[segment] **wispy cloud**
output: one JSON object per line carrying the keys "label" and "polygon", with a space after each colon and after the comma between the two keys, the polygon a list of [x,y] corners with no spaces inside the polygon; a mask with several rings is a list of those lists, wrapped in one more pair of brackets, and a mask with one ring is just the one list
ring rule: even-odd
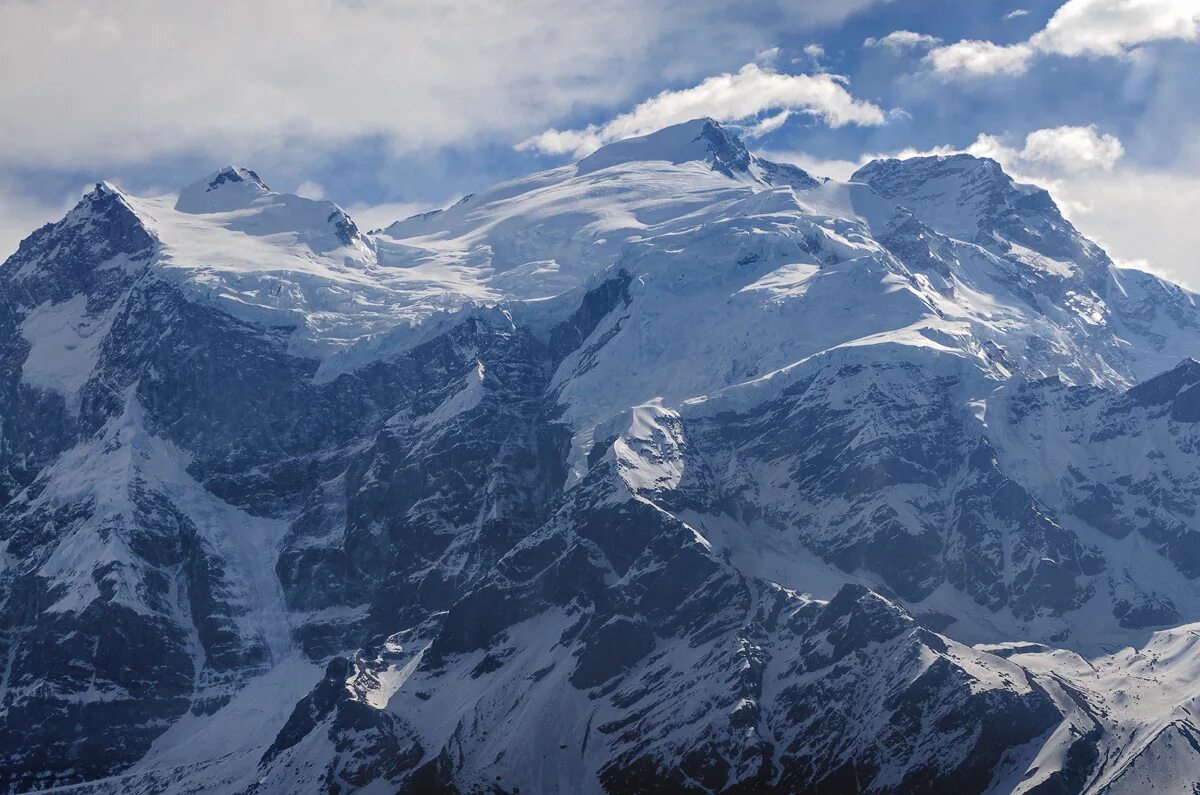
{"label": "wispy cloud", "polygon": [[782,49],[778,45],[758,51],[755,55],[755,62],[765,66],[771,66],[777,61]]}
{"label": "wispy cloud", "polygon": [[887,114],[875,104],[855,98],[848,89],[846,79],[831,74],[789,75],[762,68],[756,64],[747,64],[736,73],[715,75],[690,88],[664,91],[603,124],[568,130],[549,129],[518,144],[518,149],[553,154],[572,154],[580,158],[607,142],[645,134],[676,123],[707,116],[722,121],[744,121],[772,111],[780,125],[787,118],[776,115],[783,111],[807,114],[835,127],[846,125],[878,125],[886,122]]}
{"label": "wispy cloud", "polygon": [[1111,170],[1124,155],[1124,148],[1120,140],[1115,135],[1099,133],[1095,126],[1060,126],[1035,131],[1027,135],[1023,147],[1018,154],[1020,161],[1045,165],[1067,173],[1080,173]]}
{"label": "wispy cloud", "polygon": [[896,52],[921,48],[927,48],[936,46],[942,43],[942,39],[936,36],[905,30],[896,30],[882,37],[869,37],[862,42],[864,47],[883,47]]}
{"label": "wispy cloud", "polygon": [[294,191],[295,194],[307,198],[320,200],[325,198],[325,190],[323,186],[311,180],[306,180],[298,185]]}

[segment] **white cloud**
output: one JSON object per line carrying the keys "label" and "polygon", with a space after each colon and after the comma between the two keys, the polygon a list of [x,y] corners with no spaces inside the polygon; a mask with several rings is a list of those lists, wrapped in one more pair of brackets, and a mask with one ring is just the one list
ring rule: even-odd
{"label": "white cloud", "polygon": [[325,188],[318,183],[312,181],[306,180],[296,187],[294,194],[307,198],[319,200],[325,198]]}
{"label": "white cloud", "polygon": [[1026,138],[1024,147],[1020,154],[1023,161],[1043,164],[1067,173],[1082,173],[1100,170],[1111,170],[1122,157],[1124,153],[1123,145],[1115,135],[1099,134],[1094,126],[1083,127],[1075,126],[1062,126],[1054,128],[1042,129],[1030,133]]}
{"label": "white cloud", "polygon": [[816,74],[828,73],[832,71],[826,66],[827,53],[822,45],[811,43],[802,48],[802,57],[792,59],[791,63],[798,67],[800,71]]}
{"label": "white cloud", "polygon": [[[159,155],[197,151],[223,159],[241,159],[254,150],[289,147],[295,141],[326,143],[359,136],[382,136],[402,150],[462,140],[481,129],[516,132],[524,118],[550,117],[576,104],[624,98],[629,84],[593,79],[636,64],[661,23],[654,11],[637,12],[630,0],[577,6],[565,13],[554,0],[529,0],[516,11],[508,5],[472,0],[433,3],[326,0],[216,0],[212,3],[147,3],[119,0],[93,6],[58,0],[0,4],[0,149],[6,158],[26,163],[79,164],[138,162]],[[74,32],[96,28],[106,33],[81,39]]]}
{"label": "white cloud", "polygon": [[514,141],[575,110],[619,105],[645,89],[645,75],[667,73],[686,79],[711,73],[713,59],[729,68],[789,32],[830,24],[879,0],[857,0],[833,4],[820,0],[761,0],[777,24],[769,31],[720,0],[614,0],[600,4],[543,0],[499,4],[490,0],[217,0],[183,3],[112,0],[98,4],[69,0],[0,2],[0,165],[103,168],[181,154],[251,163],[261,153],[299,159],[309,151],[361,137],[380,137],[402,152],[473,141],[485,135]]}
{"label": "white cloud", "polygon": [[897,52],[911,49],[933,47],[941,43],[941,39],[935,36],[904,30],[896,30],[880,38],[870,37],[864,40],[863,47],[885,47]]}
{"label": "white cloud", "polygon": [[1105,248],[1115,260],[1151,270],[1195,290],[1200,290],[1200,226],[1196,223],[1195,208],[1200,205],[1200,176],[1170,173],[1119,165],[1112,172],[1100,172],[1062,182],[1050,190],[1068,217],[1079,229]]}
{"label": "white cloud", "polygon": [[872,159],[888,157],[903,158],[918,156],[947,155],[962,152],[976,156],[994,159],[1013,177],[1043,184],[1050,182],[1055,185],[1062,179],[1111,172],[1124,156],[1124,147],[1116,136],[1099,132],[1095,125],[1084,126],[1062,126],[1035,130],[1026,135],[1020,146],[1008,144],[1005,137],[981,133],[974,142],[964,148],[945,145],[923,150],[909,149],[887,154],[867,154],[859,161],[860,165]]}
{"label": "white cloud", "polygon": [[863,155],[860,164],[876,158],[890,157],[903,158],[918,156],[945,155],[963,152],[996,160],[1013,177],[1040,183],[1065,177],[1112,171],[1124,155],[1124,147],[1117,136],[1099,132],[1095,125],[1081,126],[1064,126],[1034,130],[1027,135],[1020,147],[1007,143],[1004,137],[981,133],[973,143],[964,148],[945,145],[924,150],[908,149],[896,153]]}
{"label": "white cloud", "polygon": [[1010,20],[1029,15],[1029,11],[1022,8],[1018,8],[1004,15],[1004,20]]}
{"label": "white cloud", "polygon": [[991,75],[1018,75],[1024,73],[1035,54],[1034,50],[1026,44],[1004,46],[981,40],[965,40],[952,44],[935,48],[926,55],[925,60],[937,72],[944,75],[968,76]]}
{"label": "white cloud", "polygon": [[877,105],[853,98],[844,79],[830,74],[806,75],[788,75],[764,69],[755,64],[748,64],[735,74],[726,73],[710,77],[692,88],[664,91],[604,124],[573,130],[550,129],[520,143],[517,148],[552,154],[572,154],[582,156],[608,142],[645,134],[676,123],[707,116],[723,121],[738,121],[753,118],[764,112],[782,110],[810,114],[835,127],[851,124],[878,125],[886,122],[886,115]]}
{"label": "white cloud", "polygon": [[1140,46],[1153,42],[1171,40],[1195,41],[1200,39],[1200,2],[1196,0],[1067,0],[1055,13],[1044,28],[1026,42],[1005,46],[986,41],[968,40],[933,49],[925,58],[934,71],[945,76],[1016,75],[1025,72],[1033,58],[1041,55],[1078,56],[1124,56]]}
{"label": "white cloud", "polygon": [[782,49],[778,46],[774,46],[760,51],[755,54],[755,61],[760,64],[765,65],[770,65],[776,62]]}
{"label": "white cloud", "polygon": [[1125,54],[1130,48],[1150,42],[1174,39],[1192,41],[1200,40],[1200,4],[1195,0],[1068,0],[1053,16],[1042,31],[1034,35],[1030,41],[1039,51],[1067,56],[1113,56]]}
{"label": "white cloud", "polygon": [[752,127],[742,133],[744,137],[753,138],[758,138],[766,135],[780,128],[790,117],[792,111],[784,110],[774,115],[765,117]]}

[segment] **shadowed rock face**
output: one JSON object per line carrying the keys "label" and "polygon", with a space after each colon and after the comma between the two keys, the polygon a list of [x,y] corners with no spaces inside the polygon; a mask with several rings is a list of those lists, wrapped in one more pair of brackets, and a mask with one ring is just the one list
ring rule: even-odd
{"label": "shadowed rock face", "polygon": [[[1105,255],[1066,224],[1043,192],[1015,184],[993,164],[971,158],[871,164],[844,187],[756,157],[720,125],[704,120],[603,150],[573,169],[535,175],[536,223],[521,227],[519,182],[406,223],[438,237],[442,250],[362,232],[336,207],[272,193],[251,170],[227,168],[168,202],[146,205],[102,184],[62,221],[35,232],[0,270],[0,749],[0,792],[79,784],[84,792],[431,792],[1080,792],[1138,779],[1138,758],[1172,782],[1188,780],[1191,622],[1199,617],[1200,364],[1178,356],[1151,379],[1143,375],[1200,336],[1194,301],[1179,289],[1109,269]],[[503,250],[507,279],[589,274],[548,299],[471,304],[460,296],[412,327],[346,342],[340,368],[296,340],[347,328],[330,308],[295,315],[293,306],[376,306],[372,281],[443,255],[454,235],[484,237],[499,234],[451,265],[462,271]],[[179,263],[191,255],[144,207],[227,221],[211,238],[238,247],[286,237],[272,256],[302,256],[327,282],[289,281],[265,261],[243,271]],[[622,250],[555,223],[594,217],[600,195],[638,223]],[[647,205],[621,205],[637,180],[652,181]],[[551,176],[571,183],[547,205]],[[440,301],[425,281],[410,301]],[[674,191],[687,211],[663,209]],[[292,230],[295,212],[317,226]]]}

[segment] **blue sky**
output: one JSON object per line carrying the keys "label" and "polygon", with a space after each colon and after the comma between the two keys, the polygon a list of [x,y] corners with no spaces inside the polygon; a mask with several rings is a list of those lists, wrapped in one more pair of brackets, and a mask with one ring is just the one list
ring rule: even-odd
{"label": "blue sky", "polygon": [[1200,189],[1200,0],[759,0],[739,3],[693,0],[588,2],[445,0],[259,0],[253,3],[49,2],[45,0],[0,0],[0,257],[37,225],[58,216],[92,182],[108,178],[139,194],[171,191],[231,161],[254,168],[274,188],[330,197],[370,226],[513,176],[567,162],[593,145],[689,115],[713,115],[747,131],[750,147],[840,178],[869,155],[962,149],[997,157],[1012,174],[1048,186],[1072,219],[1122,261],[1137,262],[1200,289],[1200,226],[1193,221]]}

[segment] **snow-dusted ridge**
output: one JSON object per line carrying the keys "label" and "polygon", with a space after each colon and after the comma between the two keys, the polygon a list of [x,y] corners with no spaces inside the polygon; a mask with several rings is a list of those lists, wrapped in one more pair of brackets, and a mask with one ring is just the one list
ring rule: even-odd
{"label": "snow-dusted ridge", "polygon": [[1200,769],[1200,735],[1191,718],[1200,613],[1200,312],[1194,293],[1114,263],[1064,219],[1045,190],[1013,182],[993,161],[965,156],[871,162],[844,184],[759,158],[714,120],[701,119],[607,146],[575,163],[488,187],[448,207],[363,233],[337,204],[275,192],[252,170],[230,165],[168,196],[140,197],[101,183],[59,222],[36,231],[0,269],[0,740],[0,792],[65,787],[94,792],[499,791],[1130,792],[1150,781],[1184,784]]}

